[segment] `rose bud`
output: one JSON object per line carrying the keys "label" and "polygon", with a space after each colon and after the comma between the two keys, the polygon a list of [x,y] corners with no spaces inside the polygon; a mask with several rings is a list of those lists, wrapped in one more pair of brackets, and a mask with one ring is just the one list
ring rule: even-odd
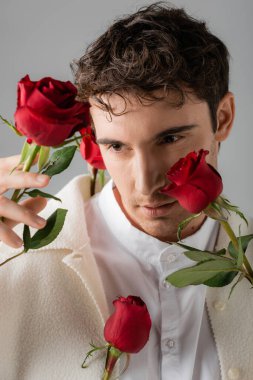
{"label": "rose bud", "polygon": [[112,302],[115,307],[115,311],[109,318],[106,323],[104,329],[104,335],[105,339],[108,343],[122,352],[131,353],[137,353],[144,347],[148,340],[151,327],[151,319],[145,303],[139,297],[133,296],[128,296],[128,298],[120,297]]}
{"label": "rose bud", "polygon": [[191,213],[198,213],[202,211],[219,196],[223,188],[222,179],[220,175],[211,165],[207,163],[205,158],[209,151],[201,149],[198,153],[194,152],[190,152],[186,157],[182,158],[176,163],[171,168],[167,173],[167,177],[171,183],[162,189],[161,192],[173,198],[177,199],[180,205]]}
{"label": "rose bud", "polygon": [[105,339],[109,344],[104,372],[102,380],[107,380],[111,379],[112,372],[118,359],[122,353],[137,353],[144,347],[148,340],[151,327],[151,319],[149,313],[145,304],[140,297],[133,296],[128,296],[128,298],[120,297],[112,302],[115,307],[115,312],[110,316],[105,325],[104,330],[104,335]]}
{"label": "rose bud", "polygon": [[99,145],[96,143],[94,134],[90,126],[88,126],[80,131],[80,132],[83,137],[80,144],[80,152],[83,158],[94,168],[104,170],[106,169],[100,150]]}
{"label": "rose bud", "polygon": [[89,104],[76,101],[77,90],[71,82],[64,82],[48,77],[43,78],[37,82],[31,81],[27,74],[18,84],[17,108],[14,116],[16,129],[39,146],[54,146],[59,145],[64,142],[67,138],[71,136],[77,131],[86,126],[89,122]]}

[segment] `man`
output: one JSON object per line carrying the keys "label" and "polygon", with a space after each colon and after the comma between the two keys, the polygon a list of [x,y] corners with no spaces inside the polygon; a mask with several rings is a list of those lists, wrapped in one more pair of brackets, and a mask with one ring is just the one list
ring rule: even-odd
{"label": "man", "polygon": [[[253,307],[249,287],[244,283],[227,304],[228,289],[214,290],[200,286],[177,289],[169,286],[164,280],[169,273],[190,264],[179,248],[167,243],[175,241],[178,223],[190,215],[175,201],[159,192],[168,183],[165,174],[176,161],[192,150],[209,149],[208,162],[216,168],[220,143],[228,137],[234,120],[234,96],[228,89],[228,53],[224,44],[207,30],[205,24],[189,17],[183,10],[154,4],[116,22],[96,41],[91,45],[76,65],[75,74],[80,100],[89,100],[92,122],[105,164],[112,179],[99,194],[89,199],[89,178],[85,176],[76,178],[61,191],[59,196],[69,211],[64,229],[57,240],[35,254],[31,251],[0,269],[0,277],[2,293],[0,318],[1,354],[0,372],[3,379],[100,379],[104,357],[93,357],[87,370],[79,368],[84,356],[89,349],[89,342],[100,344],[103,339],[103,324],[112,308],[111,302],[119,295],[135,294],[146,302],[152,318],[152,328],[149,342],[141,352],[131,357],[130,364],[122,379],[127,380],[178,379],[183,380],[250,379],[252,368],[251,360],[252,346],[249,332]],[[30,201],[22,205],[13,204],[2,195],[0,205],[0,214],[6,218],[0,226],[0,239],[4,242],[1,251],[4,258],[12,256],[16,251],[5,246],[20,247],[22,243],[11,229],[16,222],[23,222],[37,228],[42,220],[36,220],[36,214],[45,207],[44,200]],[[201,215],[186,227],[183,237],[186,243],[201,249],[215,249],[226,247],[228,242],[216,222]],[[18,173],[13,176],[7,175],[16,158],[0,160],[2,176],[0,180],[1,195],[9,188],[45,187],[49,180],[43,176],[41,185],[35,184],[36,175],[29,173]],[[41,215],[50,214],[57,204],[53,200]],[[238,220],[232,217],[231,224],[238,225]],[[241,326],[241,309],[243,308],[243,330]]]}

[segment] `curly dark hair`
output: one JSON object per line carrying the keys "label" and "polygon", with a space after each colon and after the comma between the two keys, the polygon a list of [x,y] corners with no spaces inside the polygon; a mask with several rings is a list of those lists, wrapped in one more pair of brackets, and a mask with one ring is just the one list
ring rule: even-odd
{"label": "curly dark hair", "polygon": [[[229,69],[229,53],[223,42],[209,31],[205,23],[191,17],[183,10],[166,5],[162,1],[141,8],[135,13],[117,20],[99,38],[89,45],[84,55],[77,61],[72,64],[79,100],[87,101],[89,97],[95,97],[107,111],[112,112],[109,100],[111,94],[116,93],[125,98],[126,93],[134,93],[141,100],[148,99],[157,101],[157,97],[153,91],[160,89],[164,90],[163,100],[171,90],[176,91],[179,95],[178,107],[183,105],[188,91],[193,92],[198,98],[207,102],[209,107],[213,130],[216,131],[216,114],[218,103],[228,91]],[[102,100],[102,95],[107,95],[107,101]]]}

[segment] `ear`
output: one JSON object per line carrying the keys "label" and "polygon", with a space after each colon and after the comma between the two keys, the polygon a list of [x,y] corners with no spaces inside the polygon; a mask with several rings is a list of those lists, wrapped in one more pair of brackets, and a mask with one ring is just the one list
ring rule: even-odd
{"label": "ear", "polygon": [[224,97],[223,97],[219,103],[217,110],[217,129],[215,133],[215,138],[217,142],[220,142],[226,140],[232,128],[235,114],[235,110],[234,97],[233,93],[229,92],[228,91]]}

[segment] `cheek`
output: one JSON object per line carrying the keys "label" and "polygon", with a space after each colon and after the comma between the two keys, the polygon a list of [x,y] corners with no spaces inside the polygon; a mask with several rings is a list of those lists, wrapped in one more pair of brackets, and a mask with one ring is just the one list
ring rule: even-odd
{"label": "cheek", "polygon": [[107,150],[105,147],[100,145],[100,151],[104,162],[107,170],[111,177],[113,177],[113,173],[117,172],[117,162],[114,161],[116,160],[111,160]]}
{"label": "cheek", "polygon": [[209,156],[210,155],[215,151],[215,142],[214,135],[211,131],[207,133],[199,133],[194,136],[195,137],[190,140],[189,139],[188,150],[187,154],[188,153],[191,151],[199,151],[200,149],[204,149],[209,151],[210,152]]}
{"label": "cheek", "polygon": [[134,185],[133,174],[129,167],[129,165],[127,165],[127,162],[123,163],[119,161],[111,160],[107,158],[107,160],[105,157],[104,161],[108,172],[114,183],[116,187],[117,188],[122,200],[124,200],[124,204],[129,204],[130,200],[134,193]]}
{"label": "cheek", "polygon": [[101,148],[101,153],[107,170],[110,176],[113,180],[116,186],[120,191],[120,189],[124,190],[124,188],[129,187],[131,182],[131,172],[128,167],[127,162],[122,162],[119,160],[112,159],[108,158],[108,155],[106,154],[103,155],[103,152]]}

